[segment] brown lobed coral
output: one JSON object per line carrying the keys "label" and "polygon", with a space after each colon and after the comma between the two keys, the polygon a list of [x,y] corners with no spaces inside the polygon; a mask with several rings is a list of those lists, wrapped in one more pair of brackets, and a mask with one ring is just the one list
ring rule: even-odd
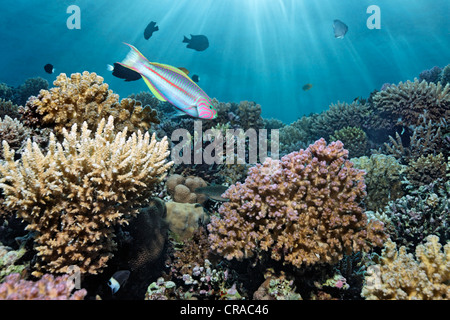
{"label": "brown lobed coral", "polygon": [[159,123],[157,112],[149,107],[143,107],[141,103],[131,99],[123,99],[119,102],[119,96],[110,90],[108,84],[104,83],[104,79],[96,74],[84,71],[83,74],[75,73],[68,77],[62,72],[53,83],[54,87],[49,90],[41,90],[39,96],[28,99],[24,108],[20,111],[25,122],[31,125],[53,127],[56,134],[62,134],[63,128],[70,129],[74,123],[80,125],[86,121],[90,130],[96,130],[99,122],[102,118],[114,117],[116,131],[122,130],[126,125],[130,133],[139,130],[148,130],[152,123]]}
{"label": "brown lobed coral", "polygon": [[38,145],[29,139],[20,161],[14,162],[14,154],[7,142],[3,141],[3,150],[6,161],[0,165],[0,184],[5,196],[4,204],[8,209],[16,211],[17,216],[28,223],[27,229],[36,232],[35,242],[39,260],[35,267],[54,273],[65,273],[70,265],[79,266],[80,272],[95,274],[102,270],[115,248],[114,238],[114,226],[125,223],[129,217],[136,215],[138,206],[150,197],[152,186],[163,178],[164,174],[173,163],[165,160],[169,154],[167,138],[157,143],[154,133],[150,140],[149,132],[144,135],[139,131],[128,137],[126,129],[115,134],[112,115],[107,122],[102,119],[93,138],[86,122],[82,126],[80,134],[75,123],[69,133],[63,128],[64,142],[57,143],[55,136],[51,134],[47,153],[43,154]]}
{"label": "brown lobed coral", "polygon": [[406,253],[406,248],[402,246],[398,251],[395,242],[389,241],[386,243],[378,264],[369,267],[367,273],[366,282],[362,290],[362,296],[369,300],[450,300],[450,242],[447,243],[441,252],[442,247],[437,236],[431,235],[426,238],[426,242],[416,247],[415,257],[411,254]]}
{"label": "brown lobed coral", "polygon": [[207,184],[202,178],[193,176],[189,176],[185,177],[181,175],[177,174],[173,174],[168,177],[166,183],[167,191],[172,197],[175,202],[184,203],[197,203],[201,204],[206,201],[207,197],[202,194],[196,194],[195,191],[198,188],[207,186]]}
{"label": "brown lobed coral", "polygon": [[209,238],[212,250],[230,260],[234,258],[241,260],[267,251],[272,259],[299,267],[323,263],[335,263],[348,253],[368,250],[374,245],[381,245],[386,237],[382,224],[378,221],[369,222],[360,204],[365,196],[364,171],[354,168],[352,163],[347,160],[348,152],[339,141],[327,145],[325,139],[320,139],[306,149],[284,156],[281,161],[267,158],[265,162],[249,169],[249,174],[244,183],[237,183],[229,188],[223,195],[231,200],[219,208],[219,216],[212,216],[208,229],[210,233]]}

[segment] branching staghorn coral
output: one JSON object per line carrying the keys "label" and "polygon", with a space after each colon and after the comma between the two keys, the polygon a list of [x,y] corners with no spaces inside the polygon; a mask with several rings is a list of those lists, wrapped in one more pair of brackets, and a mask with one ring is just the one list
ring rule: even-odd
{"label": "branching staghorn coral", "polygon": [[95,137],[91,137],[91,133],[86,122],[82,124],[81,132],[77,133],[77,124],[73,125],[71,131],[63,130],[64,142],[57,143],[55,136],[51,134],[47,153],[43,154],[38,145],[29,139],[20,161],[14,162],[14,153],[6,141],[2,142],[6,162],[0,165],[0,186],[3,190],[5,197],[4,203],[8,209],[16,211],[17,216],[28,223],[27,229],[37,233],[35,241],[39,259],[36,267],[38,271],[42,269],[54,273],[65,273],[70,265],[79,266],[80,272],[95,274],[102,270],[115,248],[114,238],[114,226],[125,223],[129,217],[136,215],[138,206],[150,196],[152,186],[163,178],[164,174],[172,164],[165,161],[169,154],[167,139],[157,142],[154,133],[150,140],[149,132],[144,135],[139,131],[127,138],[127,129],[115,134],[112,115],[107,122],[103,119],[99,123]]}
{"label": "branching staghorn coral", "polygon": [[366,283],[362,291],[362,296],[369,300],[450,300],[450,241],[442,249],[438,236],[431,235],[426,238],[426,243],[417,246],[415,256],[406,252],[406,247],[401,247],[397,252],[397,247],[395,243],[391,241],[386,242],[385,247],[379,260],[378,264],[369,267],[366,278]]}
{"label": "branching staghorn coral", "polygon": [[411,160],[408,165],[405,171],[406,178],[410,186],[416,188],[424,185],[428,185],[433,182],[439,179],[444,180],[446,179],[446,166],[445,159],[442,153],[436,155],[430,154],[427,156],[423,155],[415,160]]}
{"label": "branching staghorn coral", "polygon": [[368,250],[372,246],[381,245],[385,238],[382,224],[375,221],[368,223],[367,218],[360,204],[366,194],[362,170],[355,169],[351,162],[347,160],[348,152],[339,141],[326,145],[325,139],[320,139],[306,149],[284,156],[281,161],[267,158],[265,162],[249,169],[249,174],[245,182],[232,185],[223,196],[231,200],[219,208],[219,216],[212,216],[208,229],[210,233],[209,238],[212,250],[230,260],[234,258],[241,260],[267,251],[271,258],[297,267],[313,265],[319,263],[335,263],[348,253]]}
{"label": "branching staghorn coral", "polygon": [[[0,117],[0,141],[6,140],[11,148],[20,153],[25,144],[27,139],[31,137],[32,130],[26,127],[20,122],[16,119],[13,119],[6,115],[3,120]],[[0,158],[3,159],[3,152],[0,151]]]}
{"label": "branching staghorn coral", "polygon": [[397,123],[406,126],[415,125],[418,121],[419,117],[427,110],[429,119],[433,122],[438,122],[443,118],[448,121],[450,120],[450,85],[444,86],[439,82],[436,84],[424,81],[420,82],[416,78],[414,82],[408,81],[404,83],[401,82],[397,85],[392,85],[385,90],[379,92],[373,97],[373,101],[376,106],[386,118],[390,118],[397,121]]}
{"label": "branching staghorn coral", "polygon": [[119,96],[111,91],[108,85],[102,81],[105,80],[96,74],[85,71],[83,74],[78,73],[72,74],[69,79],[64,73],[60,74],[54,82],[54,87],[49,90],[42,90],[38,96],[29,99],[21,112],[25,122],[29,125],[52,127],[56,135],[61,135],[64,127],[69,130],[74,123],[80,125],[87,121],[88,128],[95,131],[99,122],[103,118],[114,117],[116,130],[120,132],[126,125],[130,133],[139,130],[148,130],[152,123],[159,123],[156,112],[149,107],[144,107],[133,99],[124,99],[119,102]]}

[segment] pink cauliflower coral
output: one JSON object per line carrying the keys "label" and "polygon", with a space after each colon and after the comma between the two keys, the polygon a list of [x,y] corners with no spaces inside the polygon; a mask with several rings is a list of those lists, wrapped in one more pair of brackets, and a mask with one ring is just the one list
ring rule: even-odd
{"label": "pink cauliflower coral", "polygon": [[324,139],[320,139],[306,149],[291,153],[278,160],[268,159],[263,163],[250,168],[248,176],[243,184],[239,182],[228,189],[223,196],[231,200],[222,205],[219,211],[219,216],[213,216],[207,228],[210,232],[209,239],[212,250],[230,260],[234,258],[240,260],[252,256],[256,253],[269,252],[272,259],[289,263],[297,267],[319,263],[334,263],[340,260],[344,255],[356,251],[368,250],[372,245],[381,245],[386,238],[380,221],[368,222],[361,203],[366,194],[363,176],[365,172],[354,168],[352,163],[347,160],[348,152],[339,140],[328,145]]}

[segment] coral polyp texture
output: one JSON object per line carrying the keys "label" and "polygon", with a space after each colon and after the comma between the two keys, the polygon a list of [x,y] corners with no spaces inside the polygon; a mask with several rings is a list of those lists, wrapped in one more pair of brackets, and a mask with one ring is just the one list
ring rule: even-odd
{"label": "coral polyp texture", "polygon": [[103,78],[95,73],[85,71],[81,74],[75,73],[68,77],[62,72],[53,83],[54,87],[49,90],[41,90],[38,96],[28,99],[27,103],[21,111],[24,122],[31,125],[46,126],[52,127],[57,134],[61,134],[63,128],[70,129],[74,123],[80,125],[86,121],[90,130],[96,130],[99,121],[103,118],[114,117],[116,130],[122,130],[126,125],[130,132],[149,129],[152,123],[159,123],[157,112],[149,107],[143,107],[141,103],[131,99],[124,99],[119,102],[119,96],[109,89],[108,84],[104,83]]}
{"label": "coral polyp texture", "polygon": [[414,125],[418,122],[419,118],[426,110],[428,115],[428,119],[438,123],[442,119],[450,120],[450,85],[443,86],[439,81],[437,84],[424,81],[420,82],[416,78],[414,82],[408,81],[404,83],[401,82],[397,85],[392,85],[385,90],[377,93],[373,98],[373,102],[385,117],[397,120],[399,124],[406,126]]}
{"label": "coral polyp texture", "polygon": [[241,260],[267,251],[271,258],[298,267],[324,263],[336,263],[347,253],[369,250],[373,246],[381,246],[386,237],[382,222],[375,220],[369,222],[360,203],[366,195],[364,179],[364,171],[356,169],[348,159],[348,152],[339,140],[328,145],[324,139],[320,139],[306,149],[291,153],[278,160],[267,158],[265,162],[249,169],[249,174],[244,183],[237,183],[229,188],[223,196],[231,200],[219,208],[219,216],[212,216],[208,228],[210,232],[209,239],[212,250],[230,260],[234,258]]}
{"label": "coral polyp texture", "polygon": [[403,246],[397,251],[396,244],[391,241],[386,243],[378,264],[369,267],[366,278],[366,283],[362,290],[362,296],[369,300],[450,300],[450,241],[445,245],[441,251],[442,246],[439,242],[439,238],[435,235],[431,235],[426,238],[426,243],[417,246],[415,253],[415,258],[412,254],[408,254]]}
{"label": "coral polyp texture", "polygon": [[4,282],[0,284],[0,300],[83,300],[87,293],[86,289],[76,290],[72,292],[75,287],[75,283],[69,279],[69,275],[65,275],[56,277],[52,275],[48,274],[43,275],[41,279],[36,282],[20,279],[20,276],[17,272],[6,277]]}
{"label": "coral polyp texture", "polygon": [[4,205],[28,223],[27,229],[36,232],[35,244],[39,259],[35,267],[53,273],[65,273],[70,265],[79,266],[80,272],[95,274],[102,270],[115,248],[114,238],[114,227],[124,223],[138,212],[137,206],[146,201],[150,196],[154,185],[162,179],[172,163],[165,161],[169,153],[167,139],[163,138],[160,142],[156,142],[155,133],[151,138],[148,132],[143,134],[139,131],[128,137],[126,129],[115,134],[112,115],[107,122],[102,118],[93,138],[86,122],[84,122],[79,133],[75,123],[70,132],[63,128],[64,142],[57,142],[55,136],[51,134],[47,154],[43,153],[38,146],[29,139],[20,161],[14,161],[14,154],[7,142],[3,141],[3,153],[6,161],[0,165],[1,187],[5,196]]}

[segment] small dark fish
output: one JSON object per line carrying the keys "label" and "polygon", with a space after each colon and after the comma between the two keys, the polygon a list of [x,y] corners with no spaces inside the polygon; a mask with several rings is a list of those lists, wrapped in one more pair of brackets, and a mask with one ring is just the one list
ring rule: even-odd
{"label": "small dark fish", "polygon": [[160,27],[156,26],[156,22],[152,21],[147,25],[147,26],[144,32],[144,38],[147,40],[152,36],[153,32],[158,31]]}
{"label": "small dark fish", "polygon": [[115,294],[120,288],[124,286],[130,275],[130,271],[126,270],[122,270],[115,272],[108,282],[108,285],[111,289],[113,294]]}
{"label": "small dark fish", "polygon": [[53,74],[54,72],[54,66],[51,64],[46,64],[44,67],[45,72],[50,73],[48,74]]}
{"label": "small dark fish", "polygon": [[223,202],[229,201],[229,199],[223,198],[222,195],[229,187],[228,186],[220,185],[213,185],[204,187],[197,188],[195,189],[195,193],[203,194],[207,195],[210,199],[217,201],[225,201]]}
{"label": "small dark fish", "polygon": [[126,81],[135,81],[141,79],[141,75],[139,73],[132,70],[123,66],[118,63],[114,63],[114,66],[110,65],[107,65],[107,70],[112,71],[112,75],[117,77]]}
{"label": "small dark fish", "polygon": [[302,88],[305,92],[306,91],[310,90],[313,86],[312,84],[308,83],[309,84],[305,84]]}
{"label": "small dark fish", "polygon": [[188,39],[185,35],[184,38],[183,43],[188,43],[187,48],[193,49],[197,51],[202,51],[206,50],[209,46],[209,42],[207,37],[203,35],[192,35],[191,33],[191,39]]}
{"label": "small dark fish", "polygon": [[200,80],[199,76],[195,74],[190,78],[195,82],[198,83]]}
{"label": "small dark fish", "polygon": [[334,30],[335,38],[342,39],[343,39],[346,34],[348,31],[348,27],[346,24],[341,21],[336,19],[337,20],[334,20],[333,26]]}

